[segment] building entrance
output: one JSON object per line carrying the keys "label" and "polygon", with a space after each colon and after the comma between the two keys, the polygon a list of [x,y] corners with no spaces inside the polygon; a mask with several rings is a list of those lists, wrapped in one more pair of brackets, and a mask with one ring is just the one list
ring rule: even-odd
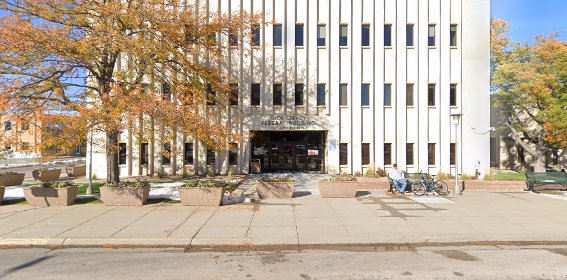
{"label": "building entrance", "polygon": [[287,171],[317,171],[324,172],[325,140],[326,136],[324,131],[319,131],[315,132],[311,131],[254,131],[252,138],[252,152],[251,159],[260,160],[262,172]]}

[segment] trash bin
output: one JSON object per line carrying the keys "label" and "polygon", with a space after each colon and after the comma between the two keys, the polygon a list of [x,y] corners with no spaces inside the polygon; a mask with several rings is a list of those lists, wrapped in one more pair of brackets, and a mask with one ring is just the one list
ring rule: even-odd
{"label": "trash bin", "polygon": [[257,174],[261,173],[261,163],[260,159],[252,159],[250,165],[250,172],[253,174]]}

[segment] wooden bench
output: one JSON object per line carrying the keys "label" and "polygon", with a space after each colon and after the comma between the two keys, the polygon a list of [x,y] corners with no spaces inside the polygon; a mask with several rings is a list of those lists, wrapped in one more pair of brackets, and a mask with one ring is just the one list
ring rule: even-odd
{"label": "wooden bench", "polygon": [[[420,173],[405,173],[404,171],[404,177],[406,180],[407,181],[406,192],[411,192],[412,190],[412,183],[411,181],[419,180],[421,177],[418,178],[419,174]],[[396,189],[393,181],[388,174],[388,178],[390,186],[388,192],[394,193],[395,188]]]}
{"label": "wooden bench", "polygon": [[528,190],[534,191],[535,186],[536,187],[548,185],[560,185],[564,187],[564,190],[567,190],[567,173],[561,172],[527,172],[525,173]]}

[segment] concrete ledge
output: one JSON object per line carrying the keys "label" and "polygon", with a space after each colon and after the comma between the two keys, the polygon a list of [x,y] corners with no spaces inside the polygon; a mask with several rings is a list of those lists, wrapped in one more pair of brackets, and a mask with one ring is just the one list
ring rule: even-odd
{"label": "concrete ledge", "polygon": [[0,238],[0,247],[59,247],[63,245],[66,238],[60,237],[54,237],[50,238]]}
{"label": "concrete ledge", "polygon": [[67,238],[62,244],[65,248],[66,246],[73,247],[116,247],[120,246],[131,247],[186,247],[191,245],[191,239],[181,239],[159,238],[142,238],[128,239],[106,238],[99,239],[99,238],[94,239],[88,238]]}
{"label": "concrete ledge", "polygon": [[[525,181],[464,181],[463,184],[465,191],[470,190],[481,190],[496,191],[494,190],[501,191],[522,191],[528,188]],[[454,186],[454,180],[452,185]]]}

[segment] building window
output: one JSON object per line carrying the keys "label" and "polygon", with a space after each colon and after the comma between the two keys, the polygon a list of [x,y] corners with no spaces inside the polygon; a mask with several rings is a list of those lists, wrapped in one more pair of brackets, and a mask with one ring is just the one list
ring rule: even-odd
{"label": "building window", "polygon": [[295,84],[295,105],[298,106],[303,106],[304,104],[304,84]]}
{"label": "building window", "polygon": [[384,25],[384,46],[387,47],[391,47],[392,45],[392,26],[391,24],[388,24]]}
{"label": "building window", "polygon": [[230,143],[229,148],[229,165],[238,165],[238,145],[235,143]]}
{"label": "building window", "polygon": [[456,144],[454,143],[450,143],[450,165],[456,165]]}
{"label": "building window", "polygon": [[431,165],[435,165],[436,163],[436,158],[435,160],[436,155],[435,148],[436,144],[434,143],[429,143],[428,146],[428,164]]}
{"label": "building window", "polygon": [[171,86],[169,83],[165,82],[162,85],[162,100],[170,100],[172,99],[172,95]]}
{"label": "building window", "polygon": [[340,34],[339,38],[340,46],[348,46],[348,25],[344,24],[341,24],[339,28],[340,30]]}
{"label": "building window", "polygon": [[346,143],[340,143],[339,146],[339,154],[340,160],[339,158],[340,164],[341,165],[348,165],[348,144]]}
{"label": "building window", "polygon": [[126,164],[127,154],[126,143],[119,143],[119,152],[118,156],[119,160],[119,165],[124,165]]}
{"label": "building window", "polygon": [[251,30],[251,34],[252,38],[251,39],[251,45],[254,46],[259,46],[261,42],[261,32],[260,25],[258,24],[253,24]]}
{"label": "building window", "polygon": [[147,165],[149,161],[149,147],[148,143],[141,143],[140,152],[141,150],[140,161],[140,165]]}
{"label": "building window", "polygon": [[414,165],[414,144],[412,143],[406,143],[406,165]]}
{"label": "building window", "polygon": [[22,131],[26,131],[29,130],[29,129],[30,124],[29,121],[24,121],[26,120],[22,121],[21,126]]}
{"label": "building window", "polygon": [[348,106],[348,91],[347,84],[340,84],[340,89],[339,94],[340,100],[339,105],[342,106]]}
{"label": "building window", "polygon": [[232,105],[238,105],[239,98],[239,94],[238,83],[233,83],[229,84],[230,89],[229,96],[229,104]]}
{"label": "building window", "polygon": [[273,45],[278,47],[283,45],[283,36],[282,25],[280,24],[274,24],[273,27]]}
{"label": "building window", "polygon": [[5,131],[9,131],[12,130],[12,122],[10,121],[6,121],[5,124]]}
{"label": "building window", "polygon": [[368,165],[370,162],[370,144],[366,143],[362,143],[362,148],[361,152],[362,152],[361,156],[362,160],[362,165]]}
{"label": "building window", "polygon": [[273,105],[278,106],[279,106],[283,105],[282,90],[282,84],[274,84],[273,87]]}
{"label": "building window", "polygon": [[212,149],[208,148],[207,150],[207,154],[206,159],[207,165],[215,165],[216,163],[216,152]]}
{"label": "building window", "polygon": [[384,143],[384,165],[391,165],[392,163],[392,144],[390,143]]}
{"label": "building window", "polygon": [[457,36],[457,26],[456,24],[452,24],[450,27],[450,46],[453,47],[457,47],[457,41],[458,43]]}
{"label": "building window", "polygon": [[450,106],[457,106],[457,85],[455,84],[451,84],[450,89]]}
{"label": "building window", "polygon": [[304,46],[304,25],[302,24],[296,24],[295,27],[295,40],[296,46]]}
{"label": "building window", "polygon": [[317,87],[317,104],[318,106],[322,106],[326,105],[326,85],[324,84],[318,84]]}
{"label": "building window", "polygon": [[229,29],[228,33],[229,46],[233,47],[238,46],[238,36],[236,31],[232,29]]}
{"label": "building window", "polygon": [[362,43],[361,41],[362,46],[370,46],[370,26],[369,24],[366,24],[362,25],[361,36],[362,34]]}
{"label": "building window", "polygon": [[406,87],[406,106],[414,106],[414,84],[407,84]]}
{"label": "building window", "polygon": [[412,24],[408,24],[406,27],[406,45],[409,47],[413,47],[414,45],[414,25]]}
{"label": "building window", "polygon": [[429,84],[428,87],[428,106],[435,106],[435,97],[436,85],[434,84]]}
{"label": "building window", "polygon": [[211,84],[207,84],[207,105],[215,105],[216,103],[216,91],[213,89]]}
{"label": "building window", "polygon": [[28,151],[30,149],[30,145],[29,142],[22,142],[22,150],[24,151]]}
{"label": "building window", "polygon": [[251,105],[254,106],[260,106],[260,84],[252,84],[251,87]]}
{"label": "building window", "polygon": [[322,24],[317,26],[317,46],[326,46],[326,25]]}
{"label": "building window", "polygon": [[364,106],[369,106],[370,104],[370,92],[369,94],[370,89],[370,85],[368,84],[362,84],[361,89],[361,105]]}
{"label": "building window", "polygon": [[194,151],[193,147],[193,143],[184,143],[184,164],[186,165],[190,165],[194,164],[194,157],[193,155]]}
{"label": "building window", "polygon": [[384,106],[392,106],[392,85],[390,84],[385,84],[384,87]]}
{"label": "building window", "polygon": [[171,164],[171,147],[170,143],[164,143],[163,147],[162,156],[162,163],[163,165],[167,165]]}
{"label": "building window", "polygon": [[428,27],[428,46],[432,47],[435,46],[436,37],[435,34],[435,29],[436,25],[432,24],[431,23]]}

